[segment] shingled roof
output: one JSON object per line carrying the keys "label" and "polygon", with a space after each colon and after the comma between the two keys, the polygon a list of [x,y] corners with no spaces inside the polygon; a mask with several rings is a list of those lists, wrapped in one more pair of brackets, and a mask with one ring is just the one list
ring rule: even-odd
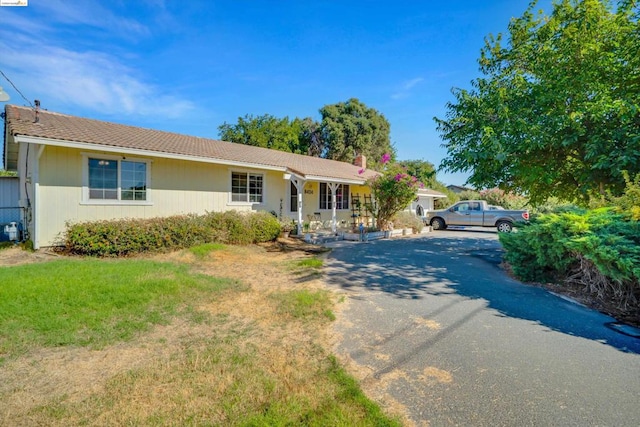
{"label": "shingled roof", "polygon": [[365,180],[376,175],[375,171],[367,170],[360,174],[361,168],[348,163],[251,146],[113,123],[40,110],[37,123],[35,119],[35,111],[31,108],[7,105],[5,123],[8,133],[18,141],[23,137],[45,145],[65,145],[82,146],[86,145],[86,149],[131,152],[157,157],[183,158],[187,160],[226,164],[238,164],[256,168],[282,170],[296,174],[306,179],[347,181],[364,183]]}

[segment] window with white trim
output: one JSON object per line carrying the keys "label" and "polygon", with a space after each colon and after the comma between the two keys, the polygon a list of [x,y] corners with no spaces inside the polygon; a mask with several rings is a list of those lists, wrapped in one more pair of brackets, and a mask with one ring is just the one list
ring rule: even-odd
{"label": "window with white trim", "polygon": [[[341,210],[349,210],[349,185],[343,184],[339,184],[336,190],[336,209]],[[320,209],[332,209],[331,198],[331,192],[327,183],[320,183]]]}
{"label": "window with white trim", "polygon": [[232,172],[231,183],[231,202],[263,203],[264,179],[263,174],[258,174],[242,172]]}
{"label": "window with white trim", "polygon": [[87,186],[87,201],[116,201],[135,202],[148,201],[149,161],[143,161],[127,160],[110,157],[87,156],[88,179]]}

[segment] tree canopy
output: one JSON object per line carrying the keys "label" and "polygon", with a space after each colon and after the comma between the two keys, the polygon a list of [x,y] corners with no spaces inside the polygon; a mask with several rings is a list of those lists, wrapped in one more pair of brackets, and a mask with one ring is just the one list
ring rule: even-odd
{"label": "tree canopy", "polygon": [[295,119],[290,121],[288,117],[280,119],[269,114],[265,114],[260,116],[247,115],[238,118],[238,123],[234,125],[225,123],[218,127],[220,138],[226,141],[302,154],[307,154],[305,143],[300,141],[301,127],[301,123],[299,119]]}
{"label": "tree canopy", "polygon": [[508,27],[509,39],[505,44],[501,35],[487,37],[479,61],[482,77],[473,81],[471,90],[453,89],[455,101],[447,104],[446,119],[433,118],[449,152],[439,167],[449,171],[471,172],[468,182],[476,187],[497,187],[528,195],[535,204],[555,195],[565,200],[588,201],[591,197],[609,192],[619,194],[625,186],[623,171],[628,171],[632,176],[640,172],[640,45],[639,10],[635,0],[620,1],[615,8],[606,0],[555,0],[551,16],[534,12],[535,1],[522,17],[512,20]]}
{"label": "tree canopy", "polygon": [[424,160],[405,160],[396,162],[405,169],[407,173],[415,177],[427,187],[434,189],[434,188],[438,183],[436,179],[436,170],[433,164]]}
{"label": "tree canopy", "polygon": [[357,154],[364,154],[370,161],[371,167],[375,167],[373,162],[382,158],[385,153],[390,153],[392,158],[395,157],[395,151],[390,141],[390,125],[386,118],[376,110],[368,107],[355,98],[348,99],[348,101],[324,106],[320,110],[322,118],[321,125],[322,134],[324,138],[326,149],[325,157],[330,159],[349,162],[353,162]]}
{"label": "tree canopy", "polygon": [[326,105],[319,110],[322,117],[320,122],[307,117],[303,119],[297,118],[291,120],[287,117],[280,119],[269,114],[259,116],[247,115],[238,118],[237,124],[224,123],[218,127],[219,137],[227,141],[348,162],[353,162],[357,154],[364,154],[369,160],[369,167],[373,169],[380,168],[381,164],[377,161],[386,153],[390,153],[393,160],[395,152],[390,142],[390,125],[384,116],[376,110],[368,107],[353,97],[345,102]]}

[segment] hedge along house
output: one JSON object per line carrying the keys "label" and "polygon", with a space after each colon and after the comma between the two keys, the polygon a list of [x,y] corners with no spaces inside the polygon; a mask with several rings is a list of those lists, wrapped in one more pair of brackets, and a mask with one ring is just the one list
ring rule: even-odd
{"label": "hedge along house", "polygon": [[35,248],[59,245],[67,223],[126,218],[149,218],[191,213],[200,214],[213,211],[237,210],[246,211],[264,210],[296,220],[301,231],[303,222],[312,219],[321,220],[334,231],[339,223],[349,224],[352,216],[350,199],[352,195],[370,195],[366,180],[377,175],[363,164],[358,165],[262,148],[123,125],[10,105],[5,105],[4,168],[18,172],[20,183],[20,206],[25,209],[25,236],[32,240]]}

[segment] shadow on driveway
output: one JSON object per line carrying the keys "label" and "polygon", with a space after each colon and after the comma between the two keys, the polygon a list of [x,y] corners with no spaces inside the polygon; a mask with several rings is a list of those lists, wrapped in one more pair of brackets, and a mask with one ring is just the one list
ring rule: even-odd
{"label": "shadow on driveway", "polygon": [[348,243],[335,248],[327,260],[327,282],[344,290],[362,292],[370,291],[387,293],[397,298],[419,300],[429,295],[438,296],[460,296],[467,299],[486,301],[486,307],[495,310],[499,316],[524,319],[559,332],[601,342],[624,352],[640,353],[640,339],[623,335],[606,327],[606,323],[616,321],[609,316],[564,300],[540,288],[525,285],[509,277],[499,267],[502,257],[502,249],[495,237],[468,234],[457,236],[452,232],[446,236],[430,235],[426,237],[376,241],[367,243]]}

